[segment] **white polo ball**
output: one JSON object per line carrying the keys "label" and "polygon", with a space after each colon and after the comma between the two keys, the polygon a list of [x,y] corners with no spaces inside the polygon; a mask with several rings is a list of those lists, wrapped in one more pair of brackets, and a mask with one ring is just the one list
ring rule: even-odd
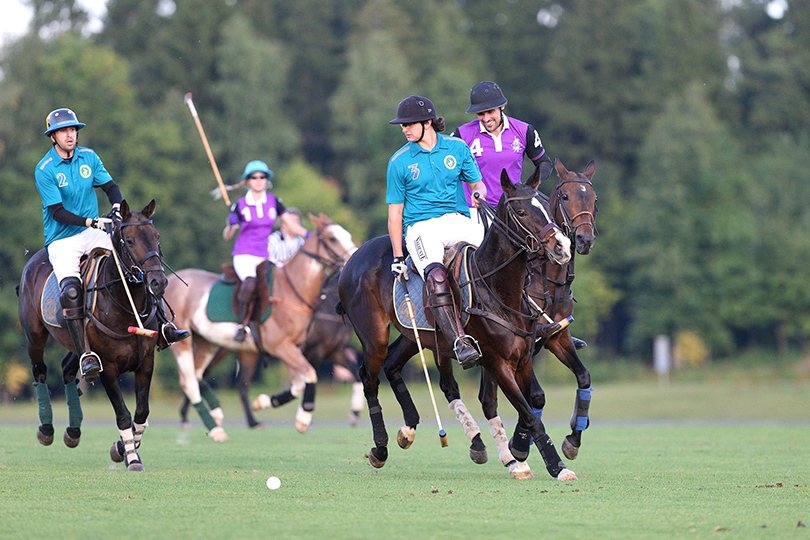
{"label": "white polo ball", "polygon": [[269,490],[275,490],[277,489],[281,486],[281,482],[279,478],[275,476],[270,476],[267,480],[266,484]]}

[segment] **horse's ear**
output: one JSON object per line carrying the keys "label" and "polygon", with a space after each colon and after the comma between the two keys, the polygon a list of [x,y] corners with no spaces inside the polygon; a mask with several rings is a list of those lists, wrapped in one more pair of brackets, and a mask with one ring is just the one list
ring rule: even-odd
{"label": "horse's ear", "polygon": [[127,202],[125,199],[121,202],[120,209],[121,216],[125,216],[129,214],[130,210]]}
{"label": "horse's ear", "polygon": [[313,223],[315,225],[316,229],[319,229],[323,227],[323,221],[319,217],[314,215],[310,212],[308,215],[310,219]]}
{"label": "horse's ear", "polygon": [[501,177],[501,186],[504,192],[512,193],[513,189],[513,184],[509,178],[506,170],[502,168]]}
{"label": "horse's ear", "polygon": [[584,176],[591,180],[592,177],[595,171],[595,161],[591,160],[586,168],[587,169],[583,172]]}
{"label": "horse's ear", "polygon": [[154,212],[156,204],[156,202],[153,198],[148,205],[142,210],[142,215],[143,213],[145,217],[150,218]]}
{"label": "horse's ear", "polygon": [[329,217],[322,212],[319,212],[319,216],[321,220],[325,223],[329,223],[331,220]]}
{"label": "horse's ear", "polygon": [[555,157],[555,169],[558,175],[558,177],[562,179],[563,177],[569,173],[569,172],[563,164],[559,159],[558,157]]}

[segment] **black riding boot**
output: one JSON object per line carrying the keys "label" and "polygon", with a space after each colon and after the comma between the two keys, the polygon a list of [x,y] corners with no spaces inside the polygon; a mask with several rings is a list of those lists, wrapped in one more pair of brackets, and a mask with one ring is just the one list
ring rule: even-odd
{"label": "black riding boot", "polygon": [[63,308],[63,315],[68,332],[79,360],[80,375],[90,384],[97,380],[102,369],[100,358],[93,352],[89,350],[85,343],[84,312],[84,291],[80,279],[75,277],[69,277],[62,280],[60,284],[61,293],[59,298]]}
{"label": "black riding boot", "polygon": [[253,313],[254,303],[254,296],[256,288],[256,279],[252,277],[247,277],[242,283],[238,295],[239,324],[234,340],[240,342],[244,341],[246,337],[246,327],[250,321]]}
{"label": "black riding boot", "polygon": [[177,329],[173,322],[169,321],[165,313],[162,301],[157,301],[157,317],[161,325],[157,343],[158,350],[162,350],[172,345],[177,342],[190,337],[190,332],[185,330]]}
{"label": "black riding boot", "polygon": [[571,340],[577,350],[587,347],[587,342],[578,338],[571,336]]}
{"label": "black riding boot", "polygon": [[428,293],[427,304],[431,311],[437,325],[453,349],[458,361],[465,370],[479,365],[481,354],[476,341],[470,336],[464,334],[455,305],[445,269],[441,264],[435,263],[428,266],[425,271],[426,277],[425,281]]}

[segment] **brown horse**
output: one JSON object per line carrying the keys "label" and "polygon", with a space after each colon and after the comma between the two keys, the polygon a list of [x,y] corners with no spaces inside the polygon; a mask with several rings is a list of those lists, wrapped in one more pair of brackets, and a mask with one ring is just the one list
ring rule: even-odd
{"label": "brown horse", "polygon": [[[470,257],[470,272],[473,291],[467,333],[479,341],[483,355],[480,365],[491,373],[540,448],[549,474],[561,480],[575,479],[576,475],[565,467],[542,423],[534,414],[529,403],[532,377],[531,356],[535,339],[537,313],[530,310],[523,291],[529,252],[549,258],[559,264],[565,264],[570,259],[570,242],[552,222],[546,206],[534,188],[523,184],[512,184],[504,172],[500,180],[504,193],[496,209],[493,223],[480,246]],[[352,257],[341,274],[339,285],[341,309],[347,314],[363,347],[364,358],[361,373],[372,426],[375,445],[367,456],[374,467],[383,467],[388,457],[388,438],[378,397],[379,373],[383,368],[403,411],[405,426],[398,431],[397,441],[402,448],[410,447],[420,418],[401,375],[401,368],[416,351],[414,331],[398,323],[392,298],[393,277],[389,269],[393,258],[390,239],[385,236],[366,242]],[[479,463],[486,459],[480,431],[461,400],[457,385],[452,375],[453,352],[436,332],[419,332],[422,344],[433,351],[440,374],[440,387],[460,420],[471,443],[470,457]],[[389,324],[396,326],[402,336],[388,347]],[[559,324],[545,326],[544,331],[553,332]]]}
{"label": "brown horse", "polygon": [[[86,312],[86,340],[101,359],[100,379],[115,412],[120,440],[113,444],[109,455],[115,462],[125,461],[128,471],[143,471],[144,467],[137,451],[146,425],[149,412],[148,398],[153,371],[155,339],[127,332],[136,322],[115,259],[105,250],[99,250],[107,255],[97,261],[95,278]],[[52,317],[43,318],[42,305],[53,315],[61,312],[56,298],[42,298],[52,269],[45,248],[34,254],[24,267],[19,288],[19,316],[32,366],[39,406],[40,425],[36,436],[44,446],[53,443],[52,411],[46,383],[47,367],[43,360],[45,346],[50,335],[71,352],[62,360],[63,378],[69,410],[69,425],[63,437],[66,446],[76,447],[80,442],[82,415],[76,381],[78,358],[64,324],[55,327]],[[130,293],[146,329],[156,330],[160,327],[155,313],[168,281],[164,273],[157,232],[150,219],[156,207],[153,199],[141,212],[131,211],[126,201],[121,204],[122,223],[112,230],[112,244],[123,267]],[[117,380],[124,372],[134,372],[136,406],[134,420],[126,406]],[[95,259],[89,258],[85,264],[94,264]]]}
{"label": "brown horse", "polygon": [[[555,167],[559,180],[548,197],[553,219],[576,246],[576,253],[583,255],[589,254],[595,241],[596,229],[597,197],[591,182],[595,169],[594,161],[590,162],[583,173],[568,171],[558,158]],[[547,321],[561,321],[572,315],[574,308],[574,298],[570,287],[575,277],[574,266],[575,253],[566,265],[547,264],[544,260],[530,259],[531,280],[526,292]],[[577,457],[583,430],[589,426],[588,412],[592,387],[590,374],[579,358],[568,327],[550,337],[539,339],[535,346],[535,354],[544,346],[576,375],[578,387],[573,414],[570,422],[572,433],[564,438],[562,445],[563,456],[572,460]],[[493,377],[486,371],[482,369],[480,398],[484,412],[497,445],[501,462],[510,468],[510,473],[517,478],[528,478],[533,475],[525,460],[528,455],[531,438],[523,425],[519,425],[512,443],[512,453],[507,447],[505,434],[497,414],[497,385]],[[545,405],[545,395],[537,380],[533,377],[531,404],[539,418]],[[518,455],[522,461],[514,460]]]}
{"label": "brown horse", "polygon": [[[313,307],[325,278],[325,269],[340,267],[356,249],[348,232],[321,213],[320,217],[309,215],[317,230],[305,242],[300,250],[280,268],[273,269],[272,313],[260,326],[260,339],[265,352],[282,360],[287,366],[292,378],[296,395],[303,395],[303,402],[296,413],[296,428],[304,433],[311,422],[317,374],[299,348],[305,338],[313,312]],[[192,332],[192,338],[175,344],[171,349],[177,360],[181,387],[193,406],[197,409],[212,439],[219,442],[229,439],[222,426],[224,415],[212,390],[206,385],[200,386],[203,373],[219,347],[236,351],[240,360],[238,387],[243,404],[250,418],[248,389],[257,365],[260,352],[255,339],[247,339],[242,342],[235,342],[236,322],[212,322],[205,313],[209,294],[220,275],[198,269],[185,269],[170,277],[165,297],[176,313],[176,325]],[[214,408],[209,411],[209,404],[214,404]]]}
{"label": "brown horse", "polygon": [[[338,367],[344,368],[348,375],[347,379],[354,383],[350,405],[349,420],[352,426],[357,424],[363,404],[362,385],[359,378],[357,352],[349,346],[352,331],[350,326],[340,317],[334,313],[334,306],[339,300],[337,290],[337,277],[340,272],[333,272],[326,277],[316,303],[305,343],[302,347],[302,352],[312,366],[317,370],[322,364],[330,362],[335,366],[335,378],[338,379]],[[265,409],[267,404],[277,407],[294,400],[293,388],[272,395],[260,394],[253,402],[253,410]],[[230,350],[220,347],[209,364],[200,382],[200,387],[204,386],[210,370],[226,357]],[[248,426],[252,428],[261,428],[265,425],[255,419],[249,407],[245,409]],[[180,409],[181,421],[185,427],[190,402],[186,396]],[[241,365],[239,369],[247,369],[254,373],[258,366],[253,367]],[[216,404],[209,403],[209,409],[216,409]],[[260,366],[263,358],[259,358]]]}

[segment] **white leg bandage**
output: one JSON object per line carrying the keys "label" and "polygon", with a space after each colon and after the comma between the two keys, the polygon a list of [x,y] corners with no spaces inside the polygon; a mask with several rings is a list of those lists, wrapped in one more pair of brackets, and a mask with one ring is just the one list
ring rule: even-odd
{"label": "white leg bandage", "polygon": [[499,416],[497,416],[489,420],[489,430],[496,444],[498,451],[499,458],[504,466],[509,466],[509,464],[515,460],[508,448],[508,439],[507,439],[504,426]]}
{"label": "white leg bandage", "polygon": [[464,429],[466,435],[471,442],[475,436],[480,434],[480,429],[479,427],[466,407],[460,399],[455,399],[449,403],[448,407],[455,412],[457,419]]}

